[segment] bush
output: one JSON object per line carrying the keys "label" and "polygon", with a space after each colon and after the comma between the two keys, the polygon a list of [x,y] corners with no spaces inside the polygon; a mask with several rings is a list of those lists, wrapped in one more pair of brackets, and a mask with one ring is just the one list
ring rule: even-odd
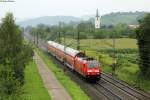
{"label": "bush", "polygon": [[[8,99],[13,100],[18,100],[16,99],[20,97],[19,93],[20,94],[21,93],[20,88],[21,90],[20,85],[20,84],[17,79],[15,79],[13,71],[9,66],[10,65],[3,66],[2,64],[0,67],[0,96],[2,100],[10,100]],[[17,96],[14,95],[18,94],[17,95]]]}

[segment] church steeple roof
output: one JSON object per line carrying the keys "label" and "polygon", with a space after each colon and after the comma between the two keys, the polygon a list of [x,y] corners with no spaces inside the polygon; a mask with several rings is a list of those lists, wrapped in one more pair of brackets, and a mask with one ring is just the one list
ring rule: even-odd
{"label": "church steeple roof", "polygon": [[99,17],[99,13],[97,8],[96,13],[96,17]]}

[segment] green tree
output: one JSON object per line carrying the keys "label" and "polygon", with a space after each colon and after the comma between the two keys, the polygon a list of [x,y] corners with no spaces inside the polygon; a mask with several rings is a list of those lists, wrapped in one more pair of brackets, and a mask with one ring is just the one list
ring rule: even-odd
{"label": "green tree", "polygon": [[21,31],[20,31],[18,26],[16,26],[14,21],[13,16],[11,13],[8,13],[5,18],[2,19],[2,21],[0,33],[0,52],[1,60],[1,64],[5,65],[4,66],[8,64],[8,61],[12,61],[11,63],[14,71],[15,73],[15,77],[21,81],[21,79],[23,75],[21,75],[17,72],[19,72],[23,74],[23,70],[22,66],[18,66],[18,63],[20,63],[18,55],[20,55],[22,51],[21,48],[22,50],[22,43],[23,45],[22,38]]}
{"label": "green tree", "polygon": [[144,77],[149,78],[150,78],[150,12],[149,15],[148,13],[146,17],[145,15],[145,18],[141,20],[139,20],[140,26],[136,32],[138,43],[140,58],[140,65],[141,73]]}
{"label": "green tree", "polygon": [[[15,23],[13,16],[11,13],[7,13],[5,18],[2,19],[2,23],[0,27],[0,66],[1,64],[0,73],[0,93],[3,93],[7,95],[11,95],[16,91],[17,91],[19,86],[20,88],[22,84],[23,86],[24,80],[24,69],[26,65],[29,61],[31,58],[31,54],[32,50],[30,46],[28,44],[24,44],[23,38],[21,32],[21,31],[19,28]],[[16,85],[17,84],[19,85]]]}

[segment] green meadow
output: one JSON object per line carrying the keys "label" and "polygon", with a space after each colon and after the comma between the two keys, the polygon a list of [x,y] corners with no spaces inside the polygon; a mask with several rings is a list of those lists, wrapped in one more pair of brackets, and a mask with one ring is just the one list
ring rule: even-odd
{"label": "green meadow", "polygon": [[27,67],[26,65],[25,74],[25,84],[23,88],[24,92],[23,90],[23,100],[51,100],[51,99],[46,88],[44,86],[43,82],[39,73],[37,67],[36,63],[33,61],[32,62],[31,61]]}

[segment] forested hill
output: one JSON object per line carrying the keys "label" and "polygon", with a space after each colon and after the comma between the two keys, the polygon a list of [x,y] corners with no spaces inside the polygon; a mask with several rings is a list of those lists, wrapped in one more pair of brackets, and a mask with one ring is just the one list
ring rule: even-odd
{"label": "forested hill", "polygon": [[[92,20],[94,23],[94,16],[96,15],[92,15],[88,16],[81,17],[65,16],[50,16],[35,18],[27,20],[21,22],[17,22],[18,25],[26,27],[27,26],[35,26],[39,24],[54,25],[58,24],[61,20],[61,22],[69,23],[70,21],[77,22],[81,21],[82,20],[87,20],[91,18],[91,16],[93,16]],[[101,22],[102,24],[100,25],[115,25],[119,23],[133,24],[137,24],[138,23],[138,19],[142,18],[146,13],[147,12],[120,12],[116,13],[112,13],[108,14],[102,16]]]}
{"label": "forested hill", "polygon": [[59,23],[59,22],[63,22],[68,23],[72,21],[77,22],[81,20],[81,19],[76,17],[70,16],[43,16],[41,17],[35,18],[23,21],[18,21],[17,24],[24,27],[29,26],[37,26],[39,24],[51,25],[55,25]]}
{"label": "forested hill", "polygon": [[115,25],[119,23],[134,24],[138,24],[138,20],[143,17],[146,13],[147,12],[120,12],[116,13],[112,13],[102,16],[101,23],[102,21],[102,25]]}

